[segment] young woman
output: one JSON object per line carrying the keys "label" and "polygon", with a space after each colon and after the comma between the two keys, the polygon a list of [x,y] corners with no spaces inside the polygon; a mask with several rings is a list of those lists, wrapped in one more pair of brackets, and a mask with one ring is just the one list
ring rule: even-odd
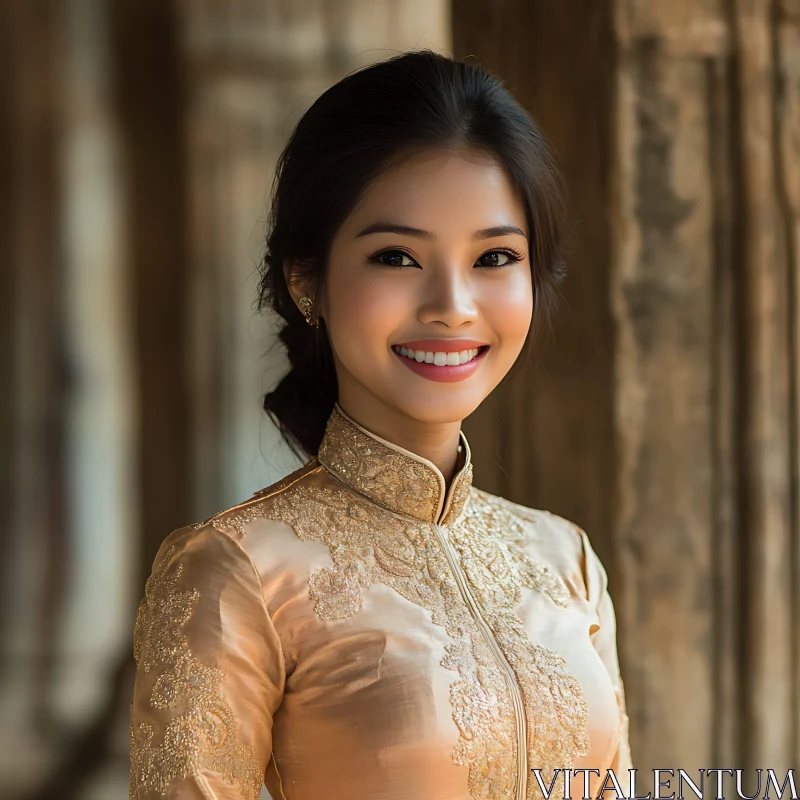
{"label": "young woman", "polygon": [[292,369],[264,402],[289,442],[309,459],[303,467],[241,504],[167,536],[155,560],[137,620],[134,646],[138,667],[131,709],[131,799],[256,800],[265,781],[272,797],[293,800],[474,800],[596,796],[612,769],[624,792],[630,764],[624,692],[617,661],[615,619],[605,571],[583,530],[561,517],[489,494],[473,486],[470,448],[460,426],[507,373],[525,346],[547,322],[564,269],[559,249],[563,210],[561,177],[538,129],[496,78],[483,69],[430,52],[413,52],[356,72],[326,91],[303,116],[279,161],[260,300],[286,321],[281,334]]}

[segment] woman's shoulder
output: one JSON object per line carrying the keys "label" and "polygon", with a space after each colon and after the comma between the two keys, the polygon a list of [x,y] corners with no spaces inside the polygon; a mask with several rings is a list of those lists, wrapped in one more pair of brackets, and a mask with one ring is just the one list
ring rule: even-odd
{"label": "woman's shoulder", "polygon": [[[528,506],[474,487],[468,517],[504,547],[513,561],[519,565],[523,574],[535,588],[544,588],[555,599],[569,595],[587,597],[590,579],[587,569],[588,536],[578,524],[566,517],[544,508]],[[558,590],[557,594],[546,587]]]}
{"label": "woman's shoulder", "polygon": [[217,550],[233,545],[252,557],[251,546],[255,537],[263,539],[264,535],[281,528],[285,517],[280,508],[288,502],[292,502],[291,496],[298,490],[302,491],[307,479],[312,479],[316,467],[311,461],[268,486],[257,491],[248,499],[218,511],[203,520],[191,523],[171,531],[163,540],[156,558],[156,564],[167,552],[171,554],[192,549],[199,556],[205,553],[212,558]]}
{"label": "woman's shoulder", "polygon": [[472,503],[473,513],[490,517],[500,518],[500,523],[505,522],[513,531],[534,541],[548,544],[578,554],[583,552],[587,535],[579,525],[571,520],[547,509],[522,504],[473,486],[472,491]]}
{"label": "woman's shoulder", "polygon": [[202,521],[188,527],[198,529],[210,526],[235,538],[244,538],[254,523],[281,522],[278,510],[283,502],[290,498],[295,499],[297,495],[313,483],[314,474],[320,469],[312,460],[308,463],[256,492],[248,499],[219,511]]}

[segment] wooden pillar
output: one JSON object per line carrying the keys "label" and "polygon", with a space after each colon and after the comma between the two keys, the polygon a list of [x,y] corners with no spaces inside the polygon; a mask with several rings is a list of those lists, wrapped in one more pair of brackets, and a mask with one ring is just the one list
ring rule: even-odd
{"label": "wooden pillar", "polygon": [[[468,423],[482,429],[481,441],[500,440],[502,461],[512,477],[486,463],[476,482],[530,504],[562,513],[587,529],[607,567],[618,616],[620,657],[628,695],[634,764],[643,771],[667,764],[694,770],[714,765],[785,770],[800,758],[800,592],[800,528],[798,524],[798,356],[800,352],[798,232],[800,228],[800,9],[795,2],[680,3],[608,0],[588,8],[579,2],[488,4],[468,1],[454,5],[454,52],[471,55],[499,74],[554,141],[566,171],[571,194],[567,302],[541,365],[518,380],[527,390],[495,398]],[[503,427],[492,410],[509,405],[511,423]]]}
{"label": "wooden pillar", "polygon": [[795,3],[775,3],[764,0],[736,0],[732,25],[737,51],[738,122],[740,127],[742,258],[742,321],[748,334],[741,357],[747,386],[743,394],[742,523],[747,532],[745,585],[748,593],[746,640],[744,722],[747,728],[748,756],[754,765],[776,762],[781,770],[798,764],[796,656],[799,622],[793,589],[800,579],[797,569],[798,508],[797,461],[797,304],[798,252],[800,124],[797,114],[800,74],[800,7]]}
{"label": "wooden pillar", "polygon": [[0,178],[0,248],[0,365],[2,369],[0,412],[0,504],[0,542],[3,552],[0,581],[2,599],[0,704],[6,712],[0,741],[6,760],[18,769],[4,783],[9,792],[25,784],[36,767],[34,754],[43,747],[43,732],[53,720],[48,689],[53,678],[58,639],[58,613],[68,572],[64,456],[64,408],[69,376],[65,354],[61,300],[63,285],[60,232],[61,181],[58,144],[62,117],[60,71],[60,4],[47,0],[28,3],[7,3],[0,12]]}
{"label": "wooden pillar", "polygon": [[[715,388],[726,391],[725,376],[714,365],[723,342],[715,342],[715,319],[728,310],[716,305],[715,270],[732,267],[715,259],[713,233],[715,221],[713,173],[709,155],[717,150],[730,122],[721,117],[718,130],[711,123],[708,59],[719,55],[705,39],[695,42],[668,17],[656,26],[645,12],[618,11],[615,21],[620,53],[617,75],[615,139],[610,155],[613,165],[611,301],[617,326],[615,361],[615,432],[618,449],[616,484],[619,504],[613,530],[614,551],[618,558],[620,647],[626,657],[628,687],[635,705],[634,739],[645,770],[663,762],[700,770],[715,761],[715,714],[725,708],[715,705],[715,631],[726,631],[730,619],[720,618],[714,605],[714,581],[724,579],[715,572],[715,551],[728,545],[715,537]],[[720,445],[727,448],[730,431],[723,430]],[[716,370],[720,381],[716,388],[711,381]]]}
{"label": "wooden pillar", "polygon": [[192,401],[187,360],[188,310],[190,296],[187,219],[185,104],[185,76],[175,4],[161,0],[120,0],[112,5],[111,36],[127,197],[128,223],[127,235],[130,299],[133,308],[139,433],[139,481],[142,542],[139,586],[150,573],[153,559],[165,535],[190,521],[190,474],[193,456],[188,428]]}
{"label": "wooden pillar", "polygon": [[3,595],[7,620],[1,649],[11,665],[21,670],[20,693],[32,688],[31,701],[41,722],[46,713],[45,688],[52,664],[56,616],[66,569],[63,409],[68,375],[64,355],[61,305],[62,281],[59,216],[60,192],[58,145],[61,117],[59,85],[59,4],[41,0],[25,4],[13,4],[3,11],[4,42],[3,106],[4,123],[3,222],[7,235],[2,238],[4,284],[8,291],[3,298],[4,357],[3,408],[8,412],[0,426],[14,425],[5,431],[13,461],[3,465],[4,491],[8,493],[2,537],[6,555],[3,561]]}
{"label": "wooden pillar", "polygon": [[777,174],[780,178],[778,200],[785,226],[786,248],[790,284],[788,295],[790,311],[789,334],[789,351],[792,369],[790,420],[792,449],[791,490],[792,513],[791,544],[792,584],[794,589],[792,608],[792,649],[794,701],[790,712],[794,721],[794,750],[791,754],[794,764],[800,764],[800,509],[800,417],[800,134],[800,58],[800,3],[786,0],[778,5],[779,13],[775,19],[774,37],[775,69],[779,89],[778,122],[774,131],[777,144]]}
{"label": "wooden pillar", "polygon": [[[14,433],[15,396],[17,383],[15,349],[15,323],[14,310],[18,279],[13,257],[14,247],[16,184],[15,166],[16,158],[16,83],[14,79],[17,68],[12,42],[12,28],[16,15],[10,4],[1,4],[0,9],[0,177],[0,239],[2,250],[0,261],[0,368],[4,376],[4,391],[0,392],[0,546],[5,553],[10,552],[14,538],[14,516],[16,444]],[[0,641],[6,643],[12,619],[5,609],[10,589],[11,564],[5,562],[1,584],[9,588],[3,594],[3,611],[0,615]],[[0,650],[0,663],[7,667],[8,649],[7,643]]]}
{"label": "wooden pillar", "polygon": [[[132,630],[136,608],[162,539],[172,530],[191,522],[189,503],[192,454],[189,434],[190,398],[187,374],[187,260],[184,79],[175,4],[158,0],[121,0],[108,5],[108,16],[92,5],[70,7],[70,13],[81,16],[81,24],[101,26],[95,34],[108,44],[110,81],[119,133],[120,162],[118,199],[128,212],[124,234],[114,227],[111,210],[99,235],[111,252],[127,251],[123,292],[132,331],[130,372],[121,365],[117,373],[108,377],[115,391],[133,389],[129,409],[117,408],[118,414],[136,422],[136,463],[132,469],[137,507],[130,522],[139,522],[137,557],[130,583],[135,593],[117,662],[109,674],[107,694],[97,712],[51,758],[50,769],[29,797],[78,799],[100,766],[114,757],[115,727],[125,736],[133,670]],[[127,352],[128,319],[109,326],[98,325],[97,335],[120,338],[106,350],[120,357]],[[87,90],[84,109],[99,99],[74,76],[73,91]],[[120,778],[120,792],[125,792],[128,768],[126,744]],[[117,500],[129,499],[128,486],[118,486]],[[81,247],[73,241],[73,258]]]}

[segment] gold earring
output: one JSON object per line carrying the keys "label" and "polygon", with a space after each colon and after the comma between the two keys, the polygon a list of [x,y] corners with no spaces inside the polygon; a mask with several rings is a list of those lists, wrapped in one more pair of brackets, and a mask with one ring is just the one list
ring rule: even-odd
{"label": "gold earring", "polygon": [[308,296],[302,296],[298,302],[301,312],[305,318],[307,323],[317,328],[319,327],[319,319],[312,319],[313,316],[312,311],[313,301]]}

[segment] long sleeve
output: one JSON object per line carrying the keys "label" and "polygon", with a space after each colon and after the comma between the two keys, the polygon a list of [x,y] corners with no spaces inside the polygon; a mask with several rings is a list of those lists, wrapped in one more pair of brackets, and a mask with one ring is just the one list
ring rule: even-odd
{"label": "long sleeve", "polygon": [[587,590],[590,603],[595,607],[599,626],[591,635],[593,645],[604,664],[613,684],[620,715],[619,732],[615,751],[607,768],[613,771],[625,791],[629,794],[629,770],[633,768],[629,743],[629,721],[627,713],[624,685],[620,672],[618,659],[615,612],[612,599],[609,593],[607,573],[602,563],[592,547],[587,534],[579,528],[583,542],[586,567]]}
{"label": "long sleeve", "polygon": [[182,528],[169,535],[160,548],[138,612],[134,636],[134,653],[137,665],[133,697],[130,706],[130,800],[258,800],[272,748],[272,717],[283,696],[285,670],[280,641],[267,611],[258,574],[249,556],[235,540],[208,525],[198,528]]}

